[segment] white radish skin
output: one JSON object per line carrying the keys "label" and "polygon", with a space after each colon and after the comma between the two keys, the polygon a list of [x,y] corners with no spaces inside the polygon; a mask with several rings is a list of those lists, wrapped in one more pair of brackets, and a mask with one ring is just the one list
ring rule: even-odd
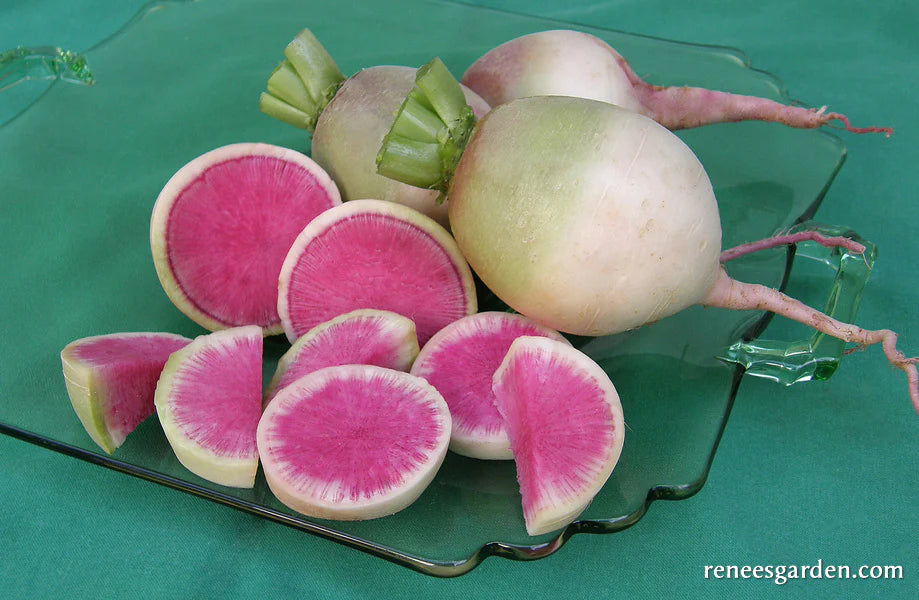
{"label": "white radish skin", "polygon": [[769,310],[859,346],[881,343],[889,362],[907,373],[910,398],[919,413],[919,385],[915,358],[907,358],[895,348],[896,335],[887,330],[869,331],[834,320],[772,289],[733,281],[720,266],[721,232],[717,203],[709,179],[697,158],[679,138],[650,118],[607,103],[571,97],[530,97],[498,106],[477,124],[454,173],[448,196],[449,217],[455,238],[471,266],[491,290],[515,310],[554,329],[578,335],[609,335],[638,327],[697,304],[734,309]]}
{"label": "white radish skin", "polygon": [[447,202],[454,236],[472,268],[489,288],[514,309],[554,329],[568,333],[595,336],[632,329],[670,315],[698,302],[713,286],[718,275],[721,240],[720,220],[710,181],[692,151],[662,126],[636,113],[600,102],[574,98],[527,98],[497,107],[480,122],[456,169]]}
{"label": "white radish skin", "polygon": [[861,128],[852,127],[844,115],[824,110],[786,105],[769,99],[686,86],[656,86],[643,81],[620,54],[601,39],[584,32],[569,30],[552,30],[533,33],[507,41],[483,55],[468,68],[460,81],[477,92],[493,107],[518,98],[540,95],[556,95],[573,96],[609,102],[649,116],[671,130],[696,127],[713,123],[752,120],[772,121],[799,128],[816,128],[836,120],[852,133],[884,133],[889,136],[892,130],[888,128],[871,127]]}
{"label": "white radish skin", "polygon": [[476,60],[463,74],[461,82],[475,91],[493,107],[518,98],[543,95],[571,96],[604,101],[638,112],[643,108],[628,76],[619,63],[621,55],[603,41],[589,34],[571,30],[552,30],[520,36],[497,46]]}
{"label": "white radish skin", "polygon": [[[345,81],[335,96],[320,114],[312,140],[312,158],[327,171],[338,185],[345,201],[363,198],[373,198],[391,201],[409,206],[433,218],[442,225],[447,225],[446,203],[437,203],[438,195],[435,191],[416,187],[381,176],[376,171],[376,156],[384,136],[392,126],[395,112],[414,84],[415,68],[386,65],[363,69]],[[478,116],[484,115],[490,108],[475,92],[465,89],[466,100]]]}

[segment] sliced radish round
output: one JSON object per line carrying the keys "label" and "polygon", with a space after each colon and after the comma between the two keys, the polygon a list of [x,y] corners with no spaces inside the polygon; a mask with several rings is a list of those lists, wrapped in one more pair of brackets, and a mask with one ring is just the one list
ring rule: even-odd
{"label": "sliced radish round", "polygon": [[344,313],[363,308],[387,310],[406,316],[415,322],[419,344],[423,345],[435,332],[454,320],[476,312],[477,304],[472,273],[450,234],[432,219],[407,206],[383,200],[361,199],[349,201],[326,211],[307,225],[295,241],[281,268],[279,286],[278,311],[287,337],[292,342],[318,324]]}
{"label": "sliced radish round", "polygon": [[74,410],[93,441],[109,454],[122,445],[127,436],[143,421],[155,411],[154,394],[158,378],[169,356],[192,341],[188,338],[168,333],[150,332],[102,334],[79,339],[68,343],[60,353],[66,388]]}
{"label": "sliced radish round", "polygon": [[453,422],[450,449],[458,454],[481,459],[513,459],[504,422],[495,406],[491,380],[515,338],[526,335],[549,337],[563,343],[569,343],[560,333],[536,323],[524,316],[506,312],[488,311],[468,316],[451,323],[439,331],[425,344],[411,368],[411,373],[425,378],[443,395],[450,409]]}
{"label": "sliced radish round", "polygon": [[297,380],[278,393],[266,408],[258,427],[258,447],[266,480],[275,496],[289,508],[311,517],[340,520],[372,519],[395,513],[413,503],[432,481],[446,454],[451,427],[449,410],[441,395],[426,381],[407,373],[370,365],[343,365],[319,369]]}
{"label": "sliced radish round", "polygon": [[318,325],[300,337],[279,360],[275,373],[265,392],[265,402],[269,401],[282,389],[298,378],[324,367],[347,364],[361,364],[374,365],[408,372],[419,351],[419,347],[414,322],[404,316],[392,312],[373,309],[359,309],[334,318]]}
{"label": "sliced radish round", "polygon": [[197,323],[210,330],[253,324],[262,327],[267,335],[282,333],[277,307],[277,281],[281,266],[291,245],[305,225],[323,211],[342,202],[339,191],[326,172],[307,156],[293,150],[263,143],[237,143],[217,148],[192,160],[173,175],[161,191],[154,206],[151,221],[151,245],[155,268],[165,293],[179,309]]}
{"label": "sliced radish round", "polygon": [[192,343],[173,354],[166,363],[156,387],[155,405],[163,430],[178,460],[190,471],[209,481],[231,487],[253,487],[258,464],[256,430],[261,413],[263,330],[257,326],[243,326],[223,330],[197,337]]}
{"label": "sliced radish round", "polygon": [[494,376],[493,388],[498,410],[505,421],[515,462],[527,532],[531,535],[543,534],[566,526],[584,510],[608,479],[621,454],[624,438],[624,422],[619,395],[606,373],[589,357],[571,346],[545,337],[524,336],[515,340]]}

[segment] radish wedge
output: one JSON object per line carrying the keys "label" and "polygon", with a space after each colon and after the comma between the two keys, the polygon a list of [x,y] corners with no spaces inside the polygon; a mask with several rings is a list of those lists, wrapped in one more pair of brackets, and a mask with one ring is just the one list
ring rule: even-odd
{"label": "radish wedge", "polygon": [[155,412],[154,395],[157,381],[169,356],[192,341],[188,338],[168,333],[148,332],[136,333],[131,332],[93,336],[71,341],[61,352],[62,367],[67,391],[73,408],[87,432],[95,443],[109,455],[122,445],[127,436],[144,420]]}
{"label": "radish wedge", "polygon": [[320,323],[352,310],[367,308],[393,311],[415,321],[419,344],[423,345],[435,332],[451,322],[478,310],[472,273],[450,234],[432,219],[409,207],[389,201],[362,199],[347,202],[326,211],[306,226],[294,243],[280,271],[278,309],[286,336],[292,342]]}
{"label": "radish wedge", "polygon": [[370,365],[342,365],[320,369],[300,378],[278,393],[265,410],[258,427],[258,447],[266,480],[277,499],[293,510],[311,517],[340,520],[358,520],[382,517],[400,511],[414,502],[432,481],[446,454],[451,425],[449,410],[441,395],[424,380],[407,373]]}
{"label": "radish wedge", "polygon": [[493,386],[497,409],[504,419],[515,461],[527,533],[535,536],[562,528],[577,518],[607,481],[619,459],[624,441],[624,420],[619,396],[608,376],[592,359],[568,344],[539,336],[522,336],[515,340],[494,376]]}
{"label": "radish wedge", "polygon": [[220,331],[198,337],[187,346],[174,354],[167,361],[156,387],[155,405],[163,430],[177,458],[188,470],[209,481],[225,486],[247,488],[253,487],[258,464],[256,430],[261,413],[262,382],[262,330],[257,326],[244,326]]}

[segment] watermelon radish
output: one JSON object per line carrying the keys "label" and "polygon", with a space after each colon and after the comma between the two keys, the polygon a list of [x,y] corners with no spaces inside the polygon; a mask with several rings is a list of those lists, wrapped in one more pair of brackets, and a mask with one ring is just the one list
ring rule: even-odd
{"label": "watermelon radish", "polygon": [[168,333],[152,332],[106,334],[82,338],[71,342],[62,349],[61,358],[66,388],[73,408],[87,432],[95,443],[109,454],[122,445],[127,436],[144,420],[154,412],[154,393],[157,381],[169,355],[191,342],[188,338]]}
{"label": "watermelon radish", "polygon": [[411,368],[411,373],[425,378],[443,395],[450,409],[453,424],[449,450],[468,457],[484,459],[513,459],[503,421],[495,407],[492,389],[492,379],[514,339],[524,335],[548,337],[566,343],[566,338],[556,331],[540,325],[521,315],[496,311],[487,311],[468,316],[453,322],[439,331],[425,344]]}
{"label": "watermelon radish", "polygon": [[624,439],[624,420],[618,393],[606,373],[589,357],[568,344],[541,336],[522,336],[515,340],[494,376],[493,387],[497,409],[505,421],[517,471],[527,532],[531,535],[538,535],[564,527],[580,514],[604,485],[620,457]]}
{"label": "watermelon radish", "polygon": [[341,203],[340,194],[327,173],[308,157],[293,150],[262,143],[238,143],[217,148],[190,161],[171,177],[160,193],[153,208],[150,235],[155,269],[166,294],[179,309],[197,323],[210,330],[253,324],[262,327],[267,336],[282,332],[277,310],[277,277],[286,253],[303,227],[322,211]]}
{"label": "watermelon radish", "polygon": [[372,309],[360,309],[339,316],[318,325],[299,338],[279,360],[276,370],[264,394],[265,404],[282,389],[298,378],[323,367],[346,364],[369,364],[408,372],[418,354],[419,348],[414,322],[408,318],[392,312]]}
{"label": "watermelon radish", "polygon": [[[438,201],[438,192],[416,187],[381,176],[376,171],[376,155],[384,136],[392,126],[394,113],[414,84],[414,69],[406,66],[384,65],[365,68],[346,79],[330,55],[310,31],[305,29],[297,34],[284,50],[285,59],[274,69],[259,100],[260,110],[268,115],[307,131],[311,134],[311,156],[335,179],[344,200],[371,198],[393,201],[415,208],[446,226],[447,220],[446,204]],[[466,99],[478,116],[484,115],[490,108],[475,92],[464,88]]]}
{"label": "watermelon radish", "polygon": [[412,319],[415,324],[419,344],[423,345],[435,332],[454,320],[476,312],[477,302],[472,273],[450,234],[432,219],[407,206],[383,200],[362,199],[350,201],[325,211],[305,227],[295,241],[282,265],[279,284],[278,311],[287,337],[292,342],[320,323],[352,310],[370,308],[392,311]]}
{"label": "watermelon radish", "polygon": [[845,115],[820,109],[784,104],[770,99],[687,86],[663,86],[647,83],[633,70],[624,57],[602,40],[588,33],[574,30],[548,30],[526,34],[504,42],[478,58],[463,74],[461,81],[480,94],[494,107],[519,98],[537,96],[559,96],[580,97],[608,102],[650,117],[671,130],[703,126],[708,124],[752,120],[775,122],[797,128],[815,128],[837,121],[851,133],[883,133],[890,137],[892,130],[886,127],[852,127]]}
{"label": "watermelon radish", "polygon": [[226,329],[198,337],[185,347],[170,356],[156,385],[155,404],[162,428],[177,458],[188,470],[209,481],[227,486],[253,488],[258,464],[256,430],[261,413],[263,329],[254,325]]}
{"label": "watermelon radish", "polygon": [[[613,335],[661,320],[693,306],[770,312],[799,322],[857,348],[878,344],[891,364],[906,373],[909,398],[919,413],[919,356],[908,357],[897,348],[898,333],[888,329],[870,330],[834,319],[775,288],[736,280],[722,266],[722,234],[718,203],[710,180],[698,158],[678,136],[650,118],[609,103],[577,97],[537,96],[517,99],[497,107],[476,122],[454,78],[438,58],[419,68],[416,82],[381,149],[378,165],[381,173],[445,191],[454,240],[485,287],[514,310],[563,333],[587,336]],[[429,135],[415,138],[398,125],[403,121],[440,119],[441,127],[434,143]],[[778,244],[787,236],[781,235],[742,246],[741,254]]]}
{"label": "watermelon radish", "polygon": [[406,373],[372,365],[340,365],[320,369],[298,379],[279,392],[267,407],[258,426],[258,448],[266,481],[278,500],[293,510],[312,517],[340,520],[372,519],[395,513],[413,503],[432,481],[446,454],[451,426],[449,410],[442,396],[423,379]]}

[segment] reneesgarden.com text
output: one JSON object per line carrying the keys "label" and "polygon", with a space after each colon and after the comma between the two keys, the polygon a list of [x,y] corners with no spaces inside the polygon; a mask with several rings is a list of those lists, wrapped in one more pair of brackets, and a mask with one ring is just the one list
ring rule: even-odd
{"label": "reneesgarden.com text", "polygon": [[815,564],[805,565],[704,565],[703,572],[705,579],[759,579],[770,580],[781,586],[791,580],[802,579],[903,579],[903,565],[863,565],[857,566],[825,564],[821,558]]}

